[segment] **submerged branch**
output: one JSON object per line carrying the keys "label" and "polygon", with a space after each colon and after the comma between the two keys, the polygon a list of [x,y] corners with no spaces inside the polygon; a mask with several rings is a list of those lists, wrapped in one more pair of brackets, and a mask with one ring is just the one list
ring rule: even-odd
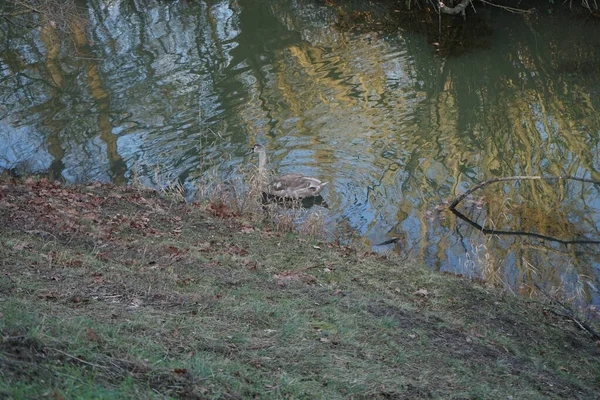
{"label": "submerged branch", "polygon": [[565,179],[574,180],[586,183],[591,183],[596,185],[600,185],[600,181],[567,175],[563,176],[517,176],[494,178],[481,182],[457,197],[451,202],[448,208],[453,213],[459,218],[471,225],[485,234],[510,235],[522,235],[535,237],[560,243],[567,245],[570,244],[600,244],[600,241],[596,240],[586,239],[564,240],[549,236],[533,232],[521,231],[505,231],[485,228],[460,212],[456,210],[456,206],[469,195],[487,185],[498,182],[524,180],[560,180]]}
{"label": "submerged branch", "polygon": [[507,231],[485,228],[479,224],[473,221],[463,214],[454,208],[450,208],[450,211],[458,217],[472,226],[485,234],[507,235],[530,236],[542,239],[556,242],[567,245],[570,244],[600,244],[600,241],[588,239],[563,240],[558,238],[533,232],[523,231]]}

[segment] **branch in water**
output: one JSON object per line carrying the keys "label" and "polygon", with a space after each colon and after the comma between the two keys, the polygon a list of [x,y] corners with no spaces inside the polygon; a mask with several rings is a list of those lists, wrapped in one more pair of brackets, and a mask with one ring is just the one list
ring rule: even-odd
{"label": "branch in water", "polygon": [[459,218],[468,223],[475,228],[486,234],[509,235],[523,235],[536,237],[547,240],[558,242],[564,244],[600,244],[600,241],[587,239],[563,240],[556,238],[532,232],[520,231],[504,231],[485,228],[470,219],[458,211],[456,207],[465,197],[489,184],[497,182],[523,180],[558,180],[569,179],[591,184],[600,185],[599,181],[567,175],[563,176],[517,176],[494,178],[481,182],[457,197],[452,201],[448,208],[453,213]]}

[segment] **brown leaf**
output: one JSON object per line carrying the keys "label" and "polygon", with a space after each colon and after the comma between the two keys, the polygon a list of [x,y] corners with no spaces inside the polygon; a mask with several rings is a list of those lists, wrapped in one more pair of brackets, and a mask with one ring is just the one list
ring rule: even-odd
{"label": "brown leaf", "polygon": [[19,243],[13,247],[14,250],[21,251],[26,248],[30,248],[31,246],[29,242],[21,242]]}
{"label": "brown leaf", "polygon": [[208,251],[209,251],[211,247],[211,243],[207,241],[200,241],[195,243],[194,243],[198,248],[199,246],[199,251],[203,252]]}
{"label": "brown leaf", "polygon": [[174,371],[175,374],[187,374],[188,370],[183,368],[175,368]]}
{"label": "brown leaf", "polygon": [[52,398],[56,400],[64,400],[65,398],[59,394],[55,389],[52,393]]}
{"label": "brown leaf", "polygon": [[313,276],[302,272],[296,271],[285,271],[280,274],[275,274],[274,277],[277,281],[278,285],[283,286],[290,283],[295,282],[300,282],[308,284],[313,284],[316,282],[316,278]]}
{"label": "brown leaf", "polygon": [[217,266],[218,264],[218,262],[216,261],[212,261],[210,262],[204,263],[199,266],[203,268],[208,268]]}
{"label": "brown leaf", "polygon": [[96,256],[97,259],[101,261],[105,262],[109,261],[111,256],[107,253],[97,253]]}
{"label": "brown leaf", "polygon": [[100,338],[99,336],[95,331],[88,327],[87,330],[87,336],[88,340],[95,342],[100,342]]}
{"label": "brown leaf", "polygon": [[46,292],[42,292],[37,296],[43,299],[50,300],[55,300],[59,298],[60,298],[60,293],[52,291],[48,291]]}
{"label": "brown leaf", "polygon": [[104,279],[103,274],[99,273],[93,273],[92,276],[94,283],[95,283],[99,284],[104,283]]}
{"label": "brown leaf", "polygon": [[255,228],[254,228],[250,226],[242,226],[241,230],[239,231],[242,233],[247,234],[251,233],[255,231]]}
{"label": "brown leaf", "polygon": [[67,262],[67,265],[74,267],[81,267],[83,264],[84,263],[80,260],[76,259],[72,259]]}
{"label": "brown leaf", "polygon": [[243,256],[248,254],[248,251],[240,246],[236,244],[236,245],[231,246],[227,251],[228,254],[231,254]]}
{"label": "brown leaf", "polygon": [[169,245],[166,250],[168,254],[169,253],[172,254],[176,254],[180,253],[180,250],[177,248],[171,245]]}

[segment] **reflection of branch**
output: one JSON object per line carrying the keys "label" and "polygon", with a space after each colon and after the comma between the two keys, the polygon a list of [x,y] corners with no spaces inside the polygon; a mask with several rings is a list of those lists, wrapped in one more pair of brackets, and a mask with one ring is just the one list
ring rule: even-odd
{"label": "reflection of branch", "polygon": [[531,14],[535,12],[536,11],[532,8],[527,10],[523,9],[515,8],[507,6],[495,4],[487,1],[485,0],[478,0],[485,4],[496,7],[501,8],[507,11],[514,13]]}
{"label": "reflection of branch", "polygon": [[43,14],[43,11],[38,8],[36,8],[32,2],[25,1],[21,1],[13,0],[14,4],[20,6],[24,8],[24,10],[19,11],[14,14],[10,16],[15,16],[21,14],[30,12],[34,12],[39,14]]}
{"label": "reflection of branch", "polygon": [[454,213],[457,217],[461,219],[482,232],[486,234],[511,235],[522,235],[531,236],[564,244],[600,244],[600,241],[584,239],[582,240],[564,240],[532,232],[518,231],[504,231],[485,228],[470,219],[456,209],[456,207],[465,197],[489,184],[497,182],[523,180],[559,180],[566,179],[573,180],[600,185],[600,181],[566,175],[567,176],[517,176],[494,178],[481,182],[454,199],[449,206],[449,210]]}
{"label": "reflection of branch", "polygon": [[454,208],[449,208],[456,216],[469,224],[478,230],[479,230],[485,234],[510,235],[518,235],[531,236],[547,240],[552,241],[558,242],[564,244],[600,244],[600,241],[583,239],[585,240],[563,240],[553,237],[533,232],[521,231],[505,231],[485,228],[475,222],[471,220],[463,214]]}

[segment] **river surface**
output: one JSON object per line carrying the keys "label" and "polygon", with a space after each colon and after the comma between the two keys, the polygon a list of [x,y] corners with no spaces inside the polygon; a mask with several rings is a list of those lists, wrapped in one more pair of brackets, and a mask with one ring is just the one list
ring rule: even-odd
{"label": "river surface", "polygon": [[[137,180],[156,187],[178,179],[190,193],[209,174],[228,177],[257,160],[243,155],[257,141],[269,150],[270,168],[280,173],[298,171],[331,182],[323,194],[330,208],[320,209],[326,221],[381,251],[397,251],[438,270],[482,278],[527,296],[539,290],[590,306],[599,305],[600,245],[565,241],[600,241],[600,186],[575,180],[511,181],[488,184],[462,201],[457,208],[472,221],[487,229],[530,234],[485,234],[447,210],[448,202],[483,180],[507,176],[568,175],[600,181],[600,20],[541,9],[531,15],[480,6],[465,19],[424,13],[416,25],[402,10],[386,9],[384,5],[346,4],[344,9],[318,1],[287,0],[201,1],[89,1],[81,1],[60,20],[30,15],[0,22],[0,165],[17,173],[46,173],[69,182],[103,181],[124,184]],[[399,241],[383,246],[374,246],[394,238]]]}

